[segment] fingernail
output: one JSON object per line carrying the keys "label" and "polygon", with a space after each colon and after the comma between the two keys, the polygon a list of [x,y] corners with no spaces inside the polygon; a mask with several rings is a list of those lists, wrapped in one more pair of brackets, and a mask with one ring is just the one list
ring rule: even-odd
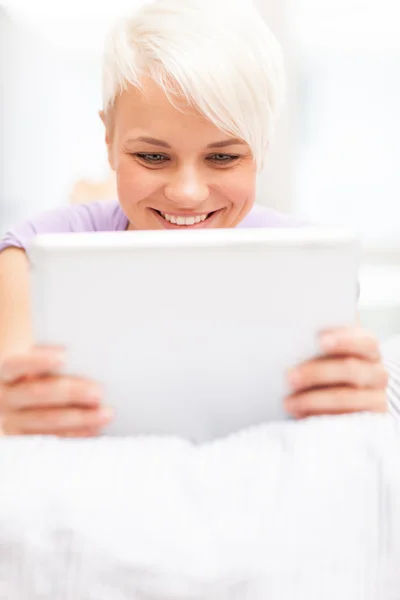
{"label": "fingernail", "polygon": [[300,373],[296,370],[295,370],[288,372],[288,380],[289,384],[292,389],[295,389],[299,387],[301,383],[301,377]]}
{"label": "fingernail", "polygon": [[60,368],[65,365],[66,357],[66,353],[62,352],[58,353],[54,356],[53,363],[55,369]]}
{"label": "fingernail", "polygon": [[86,392],[85,397],[87,400],[92,401],[99,402],[102,398],[102,389],[98,386],[93,386]]}
{"label": "fingernail", "polygon": [[337,340],[335,336],[333,334],[327,333],[328,334],[323,334],[320,339],[321,348],[325,351],[329,351],[333,350],[336,346],[337,344]]}
{"label": "fingernail", "polygon": [[113,418],[114,414],[114,411],[109,407],[103,407],[100,411],[100,418],[105,421],[108,421]]}
{"label": "fingernail", "polygon": [[287,398],[284,403],[285,409],[289,414],[293,416],[297,416],[298,413],[297,404],[295,400],[291,398]]}

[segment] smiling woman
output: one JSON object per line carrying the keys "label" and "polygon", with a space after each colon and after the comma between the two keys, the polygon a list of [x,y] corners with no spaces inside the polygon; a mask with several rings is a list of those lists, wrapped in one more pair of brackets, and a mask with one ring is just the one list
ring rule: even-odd
{"label": "smiling woman", "polygon": [[[153,0],[115,26],[107,38],[103,66],[103,105],[100,115],[104,124],[109,163],[116,176],[118,200],[73,206],[41,215],[14,228],[0,243],[0,387],[0,413],[4,433],[48,433],[66,436],[95,436],[112,417],[101,405],[101,392],[94,382],[58,376],[63,357],[55,349],[32,348],[27,250],[33,237],[40,233],[243,227],[287,227],[296,225],[292,218],[255,205],[256,176],[264,163],[285,93],[283,62],[280,48],[268,27],[248,0]],[[385,396],[386,376],[379,360],[376,341],[361,330],[339,330],[321,338],[321,353],[324,359],[312,360],[290,372],[291,397],[286,400],[286,409],[297,417],[364,410],[385,411],[387,407]]]}
{"label": "smiling woman", "polygon": [[[144,77],[140,89],[129,83],[115,101],[113,107],[101,113],[106,129],[106,139],[110,164],[116,173],[119,201],[130,222],[129,229],[156,229],[162,227],[234,227],[242,221],[254,203],[256,163],[251,147],[243,139],[224,132],[192,106],[184,106],[183,101],[175,97],[173,104],[163,89],[151,79]],[[198,222],[191,221],[200,217]]]}

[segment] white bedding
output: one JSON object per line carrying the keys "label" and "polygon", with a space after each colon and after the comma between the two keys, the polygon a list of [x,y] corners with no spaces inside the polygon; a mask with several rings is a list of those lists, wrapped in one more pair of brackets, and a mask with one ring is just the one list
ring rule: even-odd
{"label": "white bedding", "polygon": [[0,442],[0,600],[400,600],[400,425],[391,417],[362,415],[264,426],[200,448],[172,439],[107,439],[62,442],[54,439],[5,439]]}

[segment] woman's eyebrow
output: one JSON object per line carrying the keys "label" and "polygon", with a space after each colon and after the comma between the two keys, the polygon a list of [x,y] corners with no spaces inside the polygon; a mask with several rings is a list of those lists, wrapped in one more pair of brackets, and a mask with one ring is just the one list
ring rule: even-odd
{"label": "woman's eyebrow", "polygon": [[141,142],[146,143],[150,145],[156,145],[165,148],[171,148],[170,144],[169,144],[165,141],[155,138],[143,136],[140,136],[136,138],[131,138],[126,141],[127,144],[135,142]]}
{"label": "woman's eyebrow", "polygon": [[[135,142],[139,142],[146,143],[150,145],[155,145],[161,147],[170,149],[171,145],[167,142],[163,140],[151,137],[144,136],[140,136],[136,138],[131,138],[127,140],[127,144]],[[206,147],[210,149],[215,148],[223,148],[228,147],[234,145],[243,145],[246,143],[244,141],[238,138],[231,138],[211,143]]]}
{"label": "woman's eyebrow", "polygon": [[208,145],[207,148],[222,148],[234,145],[244,145],[245,143],[244,141],[238,138],[230,138],[232,139],[228,139],[213,143]]}

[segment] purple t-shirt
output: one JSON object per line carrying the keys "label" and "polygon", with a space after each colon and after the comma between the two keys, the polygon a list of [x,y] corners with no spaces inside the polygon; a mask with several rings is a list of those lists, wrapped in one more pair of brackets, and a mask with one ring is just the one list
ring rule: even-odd
{"label": "purple t-shirt", "polygon": [[[45,212],[34,218],[21,223],[9,231],[0,242],[0,251],[8,247],[16,247],[26,249],[37,234],[54,233],[66,233],[120,231],[127,230],[128,220],[117,201],[100,201],[87,204],[69,206],[59,209]],[[294,218],[256,204],[238,227],[243,228],[294,227],[300,224]]]}

